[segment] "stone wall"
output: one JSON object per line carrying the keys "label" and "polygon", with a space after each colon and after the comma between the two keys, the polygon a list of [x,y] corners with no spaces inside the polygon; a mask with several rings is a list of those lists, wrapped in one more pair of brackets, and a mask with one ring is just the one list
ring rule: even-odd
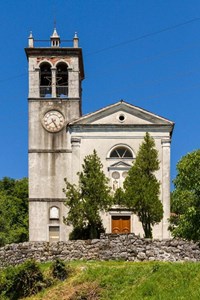
{"label": "stone wall", "polygon": [[123,235],[114,235],[110,234],[108,235],[104,235],[99,239],[89,240],[83,241],[83,240],[63,242],[54,243],[42,242],[28,242],[17,244],[10,244],[0,249],[0,267],[1,267],[11,264],[17,264],[29,259],[33,258],[39,261],[50,261],[58,257],[66,261],[73,260],[116,260],[139,261],[169,261],[173,262],[178,261],[200,261],[200,248],[198,244],[181,240],[176,240],[174,239],[161,241],[146,239],[141,239],[133,234]]}

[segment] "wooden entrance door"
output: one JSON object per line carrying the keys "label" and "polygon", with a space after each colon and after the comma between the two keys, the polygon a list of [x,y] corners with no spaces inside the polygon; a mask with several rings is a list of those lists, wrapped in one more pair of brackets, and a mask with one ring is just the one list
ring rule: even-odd
{"label": "wooden entrance door", "polygon": [[125,233],[130,233],[130,216],[112,216],[112,233],[116,234]]}

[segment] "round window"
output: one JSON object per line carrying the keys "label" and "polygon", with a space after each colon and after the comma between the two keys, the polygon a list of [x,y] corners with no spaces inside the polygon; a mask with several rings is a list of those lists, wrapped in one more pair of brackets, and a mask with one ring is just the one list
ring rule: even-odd
{"label": "round window", "polygon": [[127,178],[126,177],[128,174],[127,170],[126,172],[125,170],[122,174],[123,178]]}
{"label": "round window", "polygon": [[124,114],[120,114],[119,117],[118,117],[120,122],[123,122],[125,119],[125,115]]}
{"label": "round window", "polygon": [[112,173],[112,178],[115,179],[119,179],[120,177],[120,176],[119,172],[116,172],[116,171]]}

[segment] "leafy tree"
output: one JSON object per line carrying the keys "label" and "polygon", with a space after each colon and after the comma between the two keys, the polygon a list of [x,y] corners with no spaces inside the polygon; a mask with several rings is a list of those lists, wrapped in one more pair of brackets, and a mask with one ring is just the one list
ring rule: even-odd
{"label": "leafy tree", "polygon": [[13,193],[15,186],[15,179],[10,178],[8,177],[4,177],[0,182],[0,191],[4,191],[5,193],[9,195],[9,194],[13,194]]}
{"label": "leafy tree", "polygon": [[68,216],[64,219],[65,223],[69,225],[73,225],[74,229],[71,238],[80,238],[84,239],[91,238],[95,238],[99,237],[100,233],[104,231],[100,215],[100,211],[108,209],[112,203],[111,204],[110,188],[108,185],[108,179],[105,175],[102,169],[102,165],[95,149],[92,154],[85,157],[84,162],[82,166],[82,172],[78,173],[79,179],[79,184],[77,185],[69,183],[65,178],[66,185],[66,189],[64,190],[66,194],[66,200],[65,204],[69,209]]}
{"label": "leafy tree", "polygon": [[177,165],[177,175],[174,181],[175,190],[172,192],[172,196],[171,200],[172,204],[171,207],[172,215],[170,219],[171,224],[169,229],[172,231],[172,236],[184,238],[189,240],[200,241],[200,177],[200,149],[199,149],[188,154],[181,158]]}
{"label": "leafy tree", "polygon": [[122,206],[126,203],[124,201],[125,197],[125,193],[123,189],[122,188],[118,188],[115,192],[113,199],[113,203],[116,205],[118,205]]}
{"label": "leafy tree", "polygon": [[16,180],[6,177],[0,180],[0,247],[8,243],[16,243],[26,241],[28,240],[28,182],[27,178],[19,179],[21,180]]}
{"label": "leafy tree", "polygon": [[138,216],[140,221],[142,224],[145,235],[148,238],[152,238],[152,226],[161,221],[163,214],[163,209],[161,201],[159,199],[159,192],[160,184],[156,177],[154,173],[155,171],[159,170],[159,166],[158,153],[155,148],[155,144],[154,139],[150,137],[149,133],[146,133],[143,143],[140,146],[135,162],[129,171],[124,183],[125,193],[125,202],[128,207]]}

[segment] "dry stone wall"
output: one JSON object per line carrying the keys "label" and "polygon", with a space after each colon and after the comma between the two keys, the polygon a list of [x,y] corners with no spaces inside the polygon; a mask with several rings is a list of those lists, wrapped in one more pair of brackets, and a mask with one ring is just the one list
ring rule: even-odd
{"label": "dry stone wall", "polygon": [[18,264],[28,259],[34,259],[41,262],[47,261],[51,261],[57,257],[67,261],[74,260],[115,260],[140,261],[168,261],[172,262],[179,261],[200,261],[200,249],[199,245],[194,243],[175,239],[159,241],[160,240],[141,239],[133,234],[119,235],[105,234],[107,235],[102,235],[101,239],[72,241],[52,243],[44,242],[28,242],[17,244],[10,244],[0,249],[0,267]]}

